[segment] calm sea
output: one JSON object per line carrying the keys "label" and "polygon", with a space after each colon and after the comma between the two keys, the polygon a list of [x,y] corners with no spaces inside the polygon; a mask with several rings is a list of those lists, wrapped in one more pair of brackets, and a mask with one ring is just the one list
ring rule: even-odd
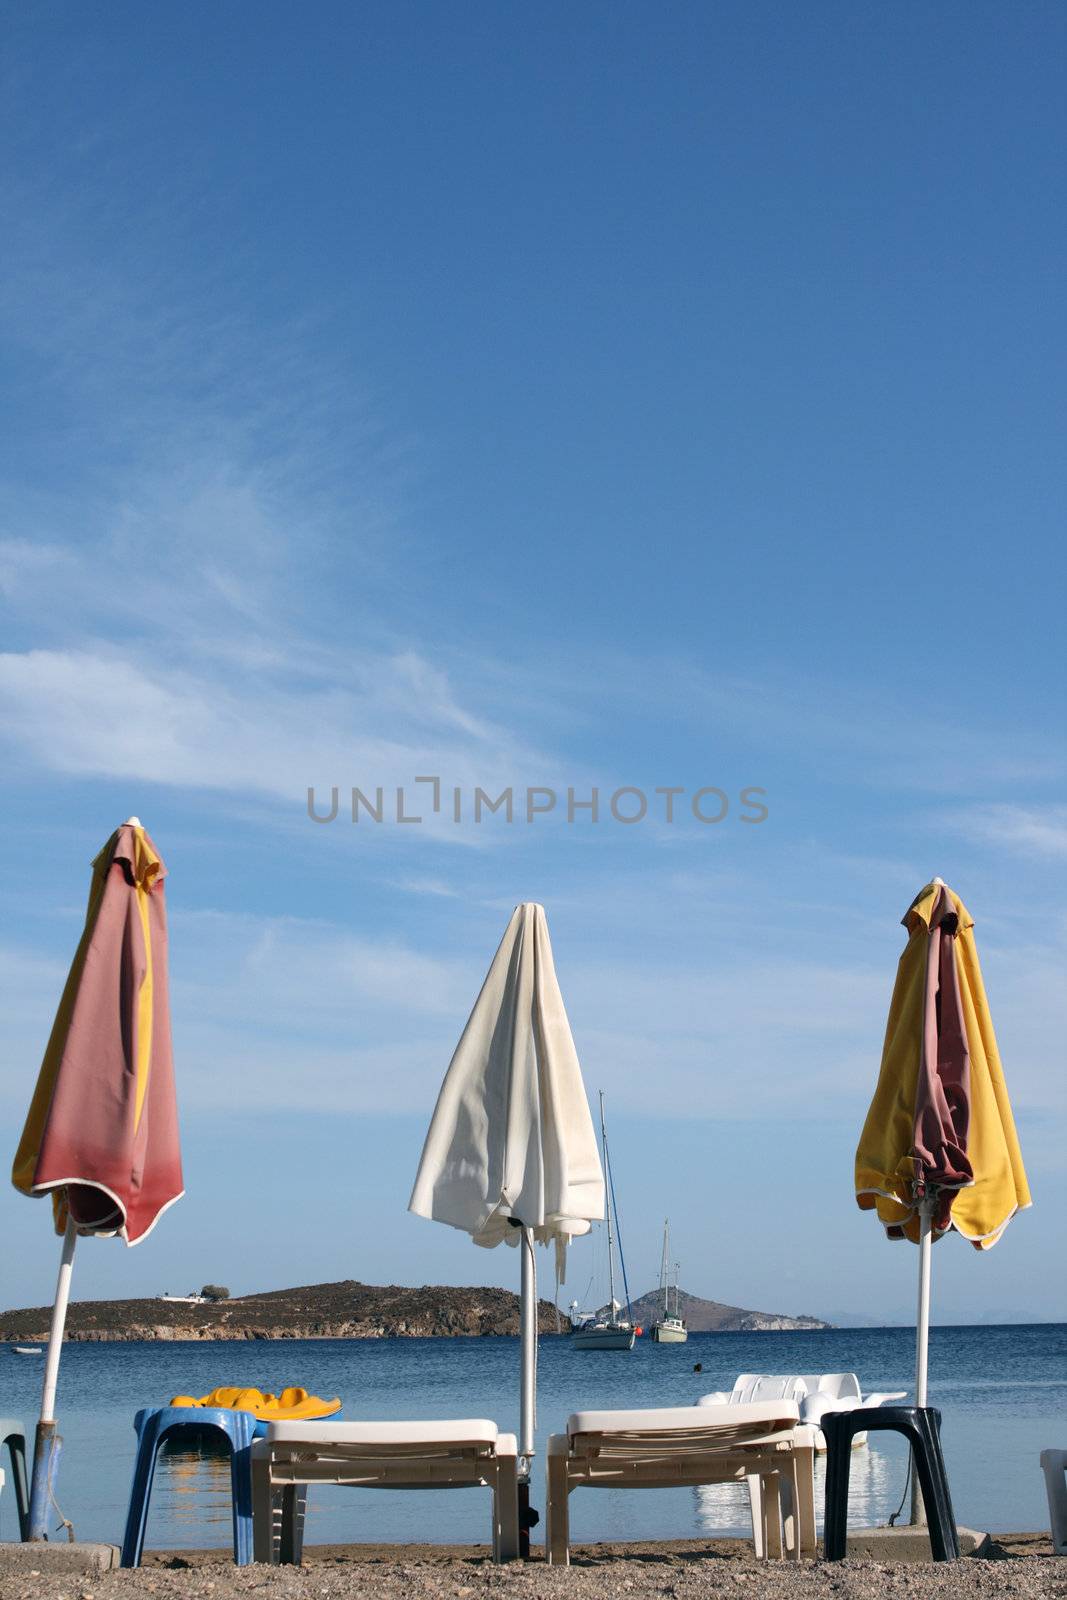
{"label": "calm sea", "polygon": [[[346,1419],[488,1417],[515,1432],[518,1409],[518,1342],[513,1338],[235,1343],[70,1344],[62,1355],[57,1414],[65,1443],[57,1499],[81,1539],[120,1541],[133,1459],[132,1416],[138,1407],[164,1403],[175,1393],[203,1394],[220,1384],[252,1385],[271,1391],[296,1383],[324,1396],[341,1395]],[[1067,1325],[932,1329],[929,1398],[944,1412],[943,1439],[957,1515],[961,1523],[987,1531],[1035,1530],[1048,1525],[1039,1450],[1067,1444]],[[911,1389],[915,1335],[907,1329],[787,1333],[693,1335],[686,1346],[656,1346],[641,1338],[631,1353],[576,1351],[564,1337],[542,1339],[539,1364],[538,1451],[533,1503],[543,1508],[543,1440],[579,1408],[689,1404],[706,1390],[729,1389],[740,1371],[857,1371],[864,1389]],[[313,1492],[308,1542],[402,1540],[484,1542],[488,1536],[488,1496],[478,1492],[397,1494],[324,1488]],[[579,1492],[571,1503],[575,1540],[677,1538],[746,1531],[747,1499],[742,1488],[725,1488]],[[230,1537],[227,1468],[219,1459],[177,1453],[161,1460],[152,1501],[147,1542],[152,1548],[226,1545]],[[854,1523],[883,1522],[902,1500],[907,1454],[894,1436],[878,1436],[853,1458]],[[0,1350],[2,1409],[32,1423],[38,1404],[42,1362]],[[0,1495],[0,1538],[17,1537],[10,1488]]]}

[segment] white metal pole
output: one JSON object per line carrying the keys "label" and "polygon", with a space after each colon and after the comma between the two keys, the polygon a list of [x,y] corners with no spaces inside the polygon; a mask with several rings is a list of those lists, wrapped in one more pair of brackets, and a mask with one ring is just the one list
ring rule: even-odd
{"label": "white metal pole", "polygon": [[41,1423],[50,1423],[54,1421],[57,1378],[70,1290],[71,1277],[77,1234],[73,1219],[68,1217],[63,1243],[50,1331],[43,1384],[40,1418]]}
{"label": "white metal pole", "polygon": [[521,1356],[520,1421],[519,1455],[528,1461],[534,1456],[534,1439],[536,1415],[537,1308],[536,1267],[532,1230],[523,1226],[521,1241],[521,1301],[520,1310]]}
{"label": "white metal pole", "polygon": [[59,1364],[69,1296],[72,1267],[77,1235],[73,1220],[68,1217],[63,1242],[44,1373],[40,1418],[36,1428],[30,1490],[29,1541],[36,1542],[47,1541],[50,1505],[54,1507],[53,1486],[61,1443],[55,1425],[55,1399]]}
{"label": "white metal pole", "polygon": [[932,1223],[933,1201],[925,1197],[919,1204],[920,1230],[915,1392],[917,1406],[927,1405],[928,1381],[928,1349],[931,1289]]}
{"label": "white metal pole", "polygon": [[[920,1227],[919,1248],[919,1271],[916,1350],[915,1402],[917,1406],[926,1406],[928,1385],[928,1355],[931,1283],[931,1268],[934,1197],[927,1193],[918,1203]],[[913,1525],[925,1525],[926,1513],[913,1462],[911,1492],[911,1520]]]}

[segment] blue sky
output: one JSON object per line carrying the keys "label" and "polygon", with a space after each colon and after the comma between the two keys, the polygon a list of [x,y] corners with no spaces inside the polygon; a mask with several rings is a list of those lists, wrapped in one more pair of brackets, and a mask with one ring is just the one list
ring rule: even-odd
{"label": "blue sky", "polygon": [[[119,820],[139,813],[167,859],[175,1041],[189,1194],[141,1248],[91,1242],[78,1255],[76,1294],[141,1294],[223,1280],[236,1292],[351,1275],[369,1281],[514,1283],[517,1264],[404,1212],[437,1087],[514,902],[543,901],[588,1088],[607,1091],[631,1280],[652,1283],[667,1211],[687,1288],[757,1308],[908,1320],[915,1253],[888,1245],[851,1199],[851,1155],[875,1080],[905,907],[929,875],[945,876],[970,905],[1036,1203],[986,1258],[951,1240],[937,1250],[935,1318],[1064,1316],[1060,1256],[1067,1182],[1064,1052],[1063,421],[1062,9],[1051,5],[869,6],[479,6],[5,7],[3,525],[0,561],[0,735],[5,777],[0,860],[0,1102],[13,1146],[81,922],[89,860]],[[419,825],[308,821],[305,791],[405,786],[440,775],[446,808]],[[56,1265],[43,1208],[0,1190],[4,1305],[47,1299]],[[678,820],[566,822],[565,793],[683,786]],[[473,789],[553,787],[561,802],[535,822],[469,819]],[[722,823],[702,826],[684,806],[705,785],[731,798]],[[766,790],[767,821],[746,826],[737,797],[747,785]],[[589,1261],[577,1247],[570,1282],[583,1294]]]}

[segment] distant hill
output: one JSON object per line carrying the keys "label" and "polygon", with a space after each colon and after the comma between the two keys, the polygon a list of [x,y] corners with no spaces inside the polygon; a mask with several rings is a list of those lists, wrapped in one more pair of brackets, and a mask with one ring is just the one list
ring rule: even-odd
{"label": "distant hill", "polygon": [[[754,1311],[702,1298],[680,1290],[678,1294],[679,1310],[690,1332],[802,1331],[824,1329],[832,1325],[811,1316]],[[630,1304],[637,1321],[646,1327],[661,1313],[663,1302],[662,1291],[654,1288]],[[675,1299],[672,1289],[671,1302],[673,1310]]]}
{"label": "distant hill", "polygon": [[[517,1295],[501,1288],[374,1286],[351,1280],[254,1294],[212,1303],[194,1303],[153,1299],[71,1302],[68,1313],[66,1337],[73,1341],[255,1340],[513,1335],[519,1332],[519,1304]],[[745,1331],[820,1328],[828,1325],[814,1318],[748,1311],[681,1292],[681,1310],[691,1331]],[[0,1342],[45,1343],[49,1331],[51,1307],[0,1312]],[[651,1291],[634,1304],[638,1320],[647,1326],[662,1305],[659,1291]],[[543,1335],[557,1332],[556,1309],[546,1300],[539,1301],[539,1329]]]}
{"label": "distant hill", "polygon": [[830,1313],[831,1325],[840,1328],[869,1329],[907,1325],[907,1318],[886,1316],[877,1317],[853,1311],[839,1311],[835,1310]]}
{"label": "distant hill", "polygon": [[[72,1341],[245,1340],[513,1335],[519,1332],[519,1299],[514,1293],[498,1288],[373,1286],[350,1280],[243,1296],[215,1303],[192,1304],[154,1299],[70,1303],[65,1336]],[[48,1336],[52,1308],[0,1312],[0,1342],[44,1343]],[[557,1311],[544,1299],[539,1304],[539,1328],[542,1333],[557,1332]]]}

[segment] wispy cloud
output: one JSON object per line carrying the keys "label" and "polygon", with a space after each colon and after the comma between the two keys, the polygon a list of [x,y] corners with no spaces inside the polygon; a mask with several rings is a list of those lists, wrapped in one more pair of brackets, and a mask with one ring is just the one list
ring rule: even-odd
{"label": "wispy cloud", "polygon": [[[479,980],[475,964],[411,947],[400,941],[357,936],[343,926],[297,918],[267,918],[223,912],[181,912],[170,917],[172,1019],[181,1098],[188,1109],[248,1105],[265,1112],[321,1105],[332,1112],[409,1109],[413,1103],[432,1106],[436,1090]],[[54,1017],[67,969],[63,961],[40,958],[11,946],[0,946],[0,1001],[5,1021],[5,1056],[13,1068],[0,1078],[0,1093],[13,1109],[24,1108]]]}
{"label": "wispy cloud", "polygon": [[991,804],[959,812],[957,819],[958,826],[970,838],[980,843],[1039,860],[1067,860],[1067,807],[1053,805],[1045,806],[1024,806],[1012,804]]}
{"label": "wispy cloud", "polygon": [[[0,1091],[11,1095],[13,1104],[25,1110],[33,1077],[42,1058],[69,968],[61,958],[47,957],[25,948],[8,944],[0,946],[0,1013],[4,1018],[5,1069],[0,1078]],[[75,953],[72,943],[70,957]]]}
{"label": "wispy cloud", "polygon": [[0,656],[0,704],[8,737],[39,767],[68,774],[129,779],[155,784],[268,795],[301,806],[309,783],[328,793],[330,785],[409,783],[426,766],[466,782],[508,782],[528,758],[506,733],[467,717],[450,699],[439,674],[420,670],[410,657],[364,661],[361,685],[277,681],[284,673],[239,682],[232,673],[195,671],[152,662],[140,654],[101,644],[91,651],[34,650]]}
{"label": "wispy cloud", "polygon": [[[403,507],[415,471],[409,442],[367,391],[330,329],[331,308],[273,323],[269,340],[226,284],[171,270],[176,245],[181,256],[182,196],[175,194],[137,229],[127,252],[108,249],[99,211],[78,199],[22,192],[0,302],[2,328],[67,395],[78,433],[65,441],[81,468],[69,481],[51,474],[47,494],[13,478],[0,485],[9,535],[0,547],[5,653],[0,659],[0,719],[9,755],[25,769],[215,791],[301,805],[307,786],[393,786],[429,770],[455,783],[504,785],[547,762],[515,728],[506,701],[490,712],[476,682],[421,647],[405,613],[394,557],[411,542]],[[69,272],[75,259],[80,293],[69,295]],[[470,836],[442,827],[444,837],[469,844]]]}
{"label": "wispy cloud", "polygon": [[[23,635],[27,645],[0,654],[0,736],[24,768],[261,797],[301,806],[307,788],[396,786],[433,771],[447,782],[504,786],[546,766],[545,758],[456,684],[449,672],[380,620],[371,599],[351,601],[343,628],[335,601],[317,572],[330,538],[291,486],[272,485],[264,468],[233,462],[224,468],[214,456],[179,469],[125,475],[119,497],[97,513],[94,528],[76,544],[19,535],[0,546],[0,592],[6,597],[9,641]],[[57,511],[24,508],[27,522],[43,513],[47,535]]]}
{"label": "wispy cloud", "polygon": [[[376,938],[331,921],[210,911],[180,911],[171,916],[172,1010],[183,1103],[190,1109],[252,1105],[263,1114],[321,1105],[338,1114],[429,1110],[491,958],[497,926],[486,939],[484,920],[457,919],[446,955],[437,939]],[[820,960],[805,952],[754,955],[747,942],[711,960],[685,958],[686,941],[659,926],[643,954],[617,944],[608,932],[576,949],[557,940],[557,963],[589,1090],[604,1086],[620,1113],[732,1121],[789,1116],[806,1123],[842,1117],[857,1127],[874,1090],[893,978],[892,966],[870,958]],[[1020,1112],[1063,1108],[1066,1080],[1048,1064],[1061,1060],[1067,1017],[1056,973],[1064,951],[1048,944],[993,952],[985,967],[1010,1091]],[[19,1105],[47,1037],[66,968],[9,947],[0,951],[0,991],[10,1058],[25,1057],[26,1072],[7,1074],[6,1091]]]}
{"label": "wispy cloud", "polygon": [[392,880],[390,885],[404,893],[453,900],[462,898],[462,891],[456,886],[440,878],[407,877],[399,880]]}
{"label": "wispy cloud", "polygon": [[[465,777],[496,779],[525,748],[385,617],[385,543],[402,544],[400,505],[413,471],[407,442],[351,368],[344,341],[330,336],[330,307],[273,322],[269,338],[216,269],[192,270],[183,246],[197,197],[176,190],[132,231],[106,218],[113,198],[31,189],[17,177],[0,316],[3,331],[66,398],[70,432],[55,443],[81,466],[70,477],[50,472],[47,492],[26,488],[32,474],[0,484],[9,536],[0,546],[0,596],[6,604],[0,704],[8,750],[27,768],[300,800],[308,784],[402,782],[431,761]],[[79,293],[69,293],[75,262]]]}
{"label": "wispy cloud", "polygon": [[68,553],[57,546],[42,546],[27,538],[0,539],[0,598],[14,603],[29,586],[38,584],[41,580],[54,581],[56,573],[68,562]]}

